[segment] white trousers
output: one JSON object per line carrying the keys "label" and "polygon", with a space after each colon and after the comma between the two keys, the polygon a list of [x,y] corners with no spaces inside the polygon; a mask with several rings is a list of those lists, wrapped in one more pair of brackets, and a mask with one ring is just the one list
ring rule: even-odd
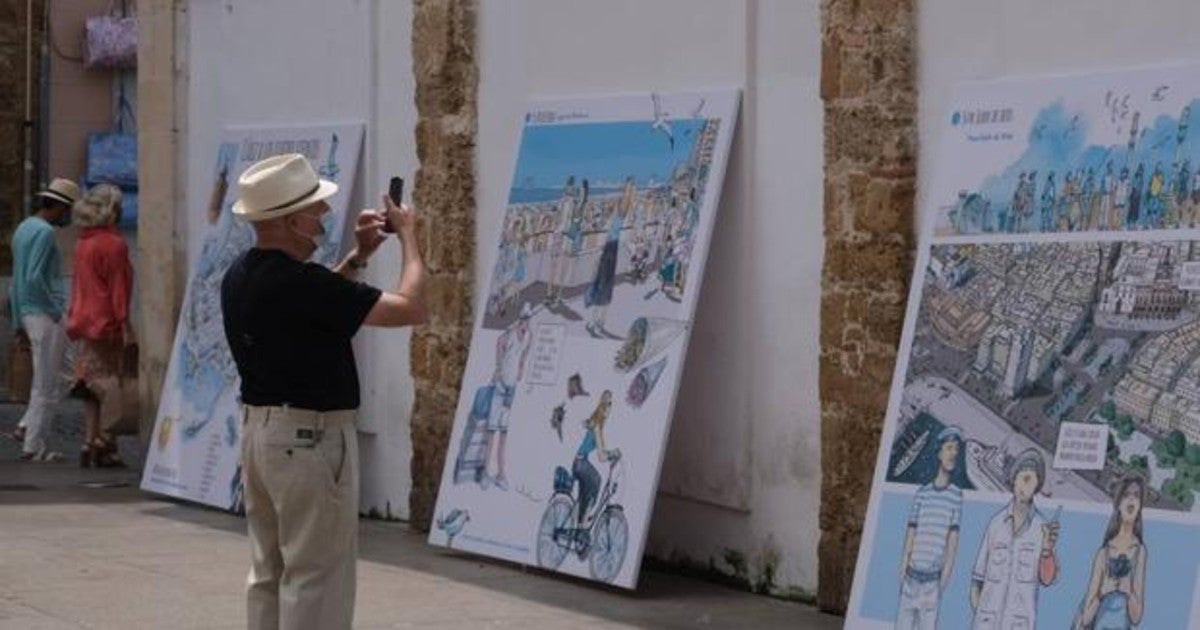
{"label": "white trousers", "polygon": [[940,586],[938,580],[921,582],[907,576],[903,579],[897,619],[895,626],[896,630],[936,630],[940,604]]}
{"label": "white trousers", "polygon": [[31,314],[21,316],[21,324],[31,342],[32,376],[30,397],[26,412],[17,425],[26,429],[23,451],[27,453],[39,453],[47,448],[46,440],[57,402],[61,399],[61,368],[66,342],[66,335],[63,326],[45,314]]}
{"label": "white trousers", "polygon": [[248,580],[248,629],[253,630],[349,630],[353,623],[358,529],[359,465],[354,411],[318,412],[286,407],[245,406],[242,446],[244,493],[252,562]]}

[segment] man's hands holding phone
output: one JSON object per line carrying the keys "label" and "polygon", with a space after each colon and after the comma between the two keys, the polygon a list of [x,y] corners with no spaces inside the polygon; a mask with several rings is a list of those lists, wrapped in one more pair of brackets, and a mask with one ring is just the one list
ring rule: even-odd
{"label": "man's hands holding phone", "polygon": [[365,262],[387,238],[387,234],[395,233],[397,230],[389,228],[397,227],[402,243],[407,247],[406,239],[413,236],[416,220],[414,211],[409,207],[395,203],[389,195],[385,194],[382,198],[383,208],[376,210],[366,210],[360,213],[357,219],[355,228],[356,250],[354,258],[359,261],[358,266],[365,266]]}
{"label": "man's hands holding phone", "polygon": [[379,213],[384,222],[383,231],[389,233],[406,230],[412,230],[415,226],[416,217],[412,208],[401,204],[392,200],[389,195],[383,195],[384,209]]}

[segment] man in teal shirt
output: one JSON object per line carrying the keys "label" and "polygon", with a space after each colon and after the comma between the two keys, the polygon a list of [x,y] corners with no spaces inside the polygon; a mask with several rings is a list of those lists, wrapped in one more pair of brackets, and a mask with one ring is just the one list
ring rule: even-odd
{"label": "man in teal shirt", "polygon": [[65,292],[63,287],[61,261],[55,238],[55,227],[68,224],[72,206],[79,197],[79,187],[67,179],[55,179],[46,190],[38,193],[38,209],[20,224],[12,237],[13,275],[10,290],[10,312],[14,327],[29,337],[33,366],[33,375],[28,407],[12,436],[23,442],[21,461],[57,461],[63,458],[62,454],[48,450],[46,440],[54,404],[59,400],[60,370],[66,339],[63,319],[65,308]]}

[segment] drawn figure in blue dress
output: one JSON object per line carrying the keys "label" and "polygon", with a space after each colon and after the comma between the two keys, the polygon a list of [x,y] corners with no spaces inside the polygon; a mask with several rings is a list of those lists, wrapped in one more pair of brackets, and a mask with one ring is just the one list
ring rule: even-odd
{"label": "drawn figure in blue dress", "polygon": [[1026,185],[1026,173],[1023,171],[1019,173],[1017,182],[1014,191],[1009,211],[1010,222],[1007,226],[1002,226],[1001,230],[1010,232],[1019,229],[1024,217],[1024,204]]}
{"label": "drawn figure in blue dress", "polygon": [[1040,224],[1039,229],[1042,232],[1048,232],[1053,231],[1054,220],[1055,216],[1055,204],[1057,196],[1057,188],[1055,182],[1055,174],[1052,170],[1047,175],[1040,200],[1041,200]]}
{"label": "drawn figure in blue dress", "polygon": [[1145,610],[1145,584],[1148,553],[1143,537],[1142,511],[1145,495],[1144,479],[1132,474],[1119,482],[1113,496],[1113,510],[1105,532],[1103,543],[1094,555],[1090,578],[1081,611],[1075,622],[1075,630],[1131,630],[1140,624]]}
{"label": "drawn figure in blue dress", "polygon": [[1142,195],[1145,183],[1145,174],[1143,165],[1139,164],[1133,177],[1130,189],[1126,219],[1126,230],[1138,229],[1141,224],[1140,222],[1142,206]]}

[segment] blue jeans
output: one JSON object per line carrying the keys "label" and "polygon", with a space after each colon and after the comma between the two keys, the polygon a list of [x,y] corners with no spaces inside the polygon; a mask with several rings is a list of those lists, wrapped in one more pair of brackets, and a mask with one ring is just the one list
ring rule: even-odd
{"label": "blue jeans", "polygon": [[599,491],[601,479],[598,471],[588,460],[586,456],[576,456],[572,466],[572,474],[579,482],[578,519],[581,523]]}

